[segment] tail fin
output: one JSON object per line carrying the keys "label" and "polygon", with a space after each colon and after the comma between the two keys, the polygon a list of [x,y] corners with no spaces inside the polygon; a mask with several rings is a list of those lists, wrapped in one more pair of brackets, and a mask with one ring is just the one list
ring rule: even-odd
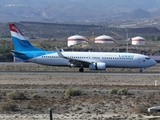
{"label": "tail fin", "polygon": [[9,25],[12,39],[14,46],[15,51],[42,51],[42,49],[34,47],[27,39],[16,26],[15,24],[11,23]]}

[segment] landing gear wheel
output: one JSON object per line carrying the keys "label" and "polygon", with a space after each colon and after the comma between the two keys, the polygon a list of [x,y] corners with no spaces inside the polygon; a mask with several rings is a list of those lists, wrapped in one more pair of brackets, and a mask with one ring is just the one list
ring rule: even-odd
{"label": "landing gear wheel", "polygon": [[82,66],[79,70],[79,72],[84,72],[84,70]]}

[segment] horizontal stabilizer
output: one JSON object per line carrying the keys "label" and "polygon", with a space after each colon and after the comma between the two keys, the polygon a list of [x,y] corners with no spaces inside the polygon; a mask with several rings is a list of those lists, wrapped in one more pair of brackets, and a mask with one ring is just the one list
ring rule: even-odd
{"label": "horizontal stabilizer", "polygon": [[26,54],[19,52],[12,50],[11,51],[11,52],[17,54],[22,55],[26,55]]}

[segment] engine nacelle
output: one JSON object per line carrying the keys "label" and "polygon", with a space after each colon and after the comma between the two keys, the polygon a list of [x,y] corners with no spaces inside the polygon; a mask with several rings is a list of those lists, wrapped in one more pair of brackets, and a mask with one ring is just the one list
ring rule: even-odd
{"label": "engine nacelle", "polygon": [[105,70],[106,68],[106,64],[104,63],[93,63],[89,64],[89,69],[92,70]]}

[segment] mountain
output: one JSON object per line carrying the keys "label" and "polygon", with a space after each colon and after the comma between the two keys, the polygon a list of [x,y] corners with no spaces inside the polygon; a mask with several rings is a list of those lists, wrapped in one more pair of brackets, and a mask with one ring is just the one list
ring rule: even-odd
{"label": "mountain", "polygon": [[145,14],[145,11],[154,11],[160,9],[159,4],[160,4],[160,0],[131,0],[99,0],[101,1],[93,0],[89,1],[83,0],[35,0],[26,0],[28,1],[22,0],[1,0],[0,5],[0,14],[1,12],[0,22],[7,21],[28,21],[26,20],[33,21],[40,21],[55,22],[68,21],[66,22],[81,21],[94,21],[99,20],[97,21],[102,21],[106,19],[111,19],[121,16],[121,13],[126,14],[130,13],[131,15],[136,17],[137,13],[136,11],[132,13],[129,12],[131,12],[139,8],[144,9],[139,13],[138,17],[141,16],[146,15],[143,17],[150,17],[150,15],[146,12]]}
{"label": "mountain", "polygon": [[150,18],[151,17],[151,13],[140,8],[138,9],[137,9],[123,16],[122,17],[122,18],[129,19],[133,19],[146,18]]}

